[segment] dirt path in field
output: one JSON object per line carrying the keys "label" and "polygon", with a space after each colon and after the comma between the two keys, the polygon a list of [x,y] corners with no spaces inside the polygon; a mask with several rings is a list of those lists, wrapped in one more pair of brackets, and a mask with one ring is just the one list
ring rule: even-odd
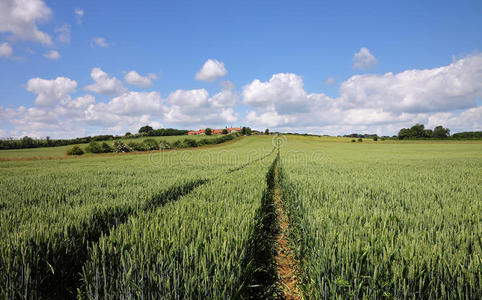
{"label": "dirt path in field", "polygon": [[[288,217],[284,209],[278,184],[275,184],[273,199],[276,211],[277,219],[280,231],[275,235],[275,244],[276,254],[274,258],[276,263],[279,276],[279,284],[282,289],[282,299],[287,299],[292,300],[303,299],[301,290],[299,289],[300,283],[298,276],[297,276],[299,268],[294,252],[289,243],[288,237],[289,235],[289,222]],[[278,183],[278,168],[275,168],[275,182]]]}

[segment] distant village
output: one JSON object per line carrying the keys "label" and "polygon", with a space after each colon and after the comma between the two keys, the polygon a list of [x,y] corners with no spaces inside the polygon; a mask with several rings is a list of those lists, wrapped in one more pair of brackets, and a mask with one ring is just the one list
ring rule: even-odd
{"label": "distant village", "polygon": [[[229,134],[239,132],[243,129],[240,127],[236,127],[234,128],[215,129],[211,129],[211,134],[215,135],[218,134]],[[206,133],[206,129],[199,129],[201,130],[194,131],[190,131],[189,130],[188,135],[205,135]]]}

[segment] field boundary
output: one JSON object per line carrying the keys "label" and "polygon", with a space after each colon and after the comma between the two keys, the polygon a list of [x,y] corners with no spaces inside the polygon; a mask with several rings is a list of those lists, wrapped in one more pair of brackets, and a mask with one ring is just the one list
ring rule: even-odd
{"label": "field boundary", "polygon": [[110,157],[132,155],[138,155],[160,153],[168,152],[187,151],[191,151],[204,149],[215,148],[226,145],[232,144],[239,141],[245,137],[243,136],[239,136],[232,140],[222,143],[209,145],[205,145],[197,147],[181,148],[169,149],[146,151],[138,151],[115,153],[101,153],[93,154],[77,155],[49,156],[15,157],[0,157],[0,161],[24,161],[47,160],[57,160],[80,159]]}

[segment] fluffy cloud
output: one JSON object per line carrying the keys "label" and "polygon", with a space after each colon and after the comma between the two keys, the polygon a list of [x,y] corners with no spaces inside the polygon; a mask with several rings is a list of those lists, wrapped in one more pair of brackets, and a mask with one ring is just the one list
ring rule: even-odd
{"label": "fluffy cloud", "polygon": [[60,103],[64,103],[70,100],[70,94],[74,93],[77,86],[77,82],[68,78],[62,77],[57,77],[56,79],[50,80],[38,78],[33,78],[28,81],[26,89],[31,92],[37,94],[37,96],[35,100],[35,104],[42,107],[47,106],[52,106]]}
{"label": "fluffy cloud", "polygon": [[158,79],[156,75],[151,73],[146,76],[143,76],[138,73],[134,70],[132,70],[125,75],[124,78],[125,81],[130,84],[135,85],[142,87],[147,87],[151,85],[152,85],[152,80]]}
{"label": "fluffy cloud", "polygon": [[5,42],[0,44],[0,56],[8,58],[12,56],[13,52],[13,50],[9,43]]}
{"label": "fluffy cloud", "polygon": [[386,111],[401,112],[434,112],[458,109],[464,109],[475,106],[475,99],[482,97],[482,82],[481,78],[482,66],[482,54],[477,54],[460,59],[447,66],[424,70],[410,70],[395,74],[389,73],[382,75],[360,75],[354,76],[341,84],[340,89],[343,106],[347,108],[361,107],[368,108],[381,108]]}
{"label": "fluffy cloud", "polygon": [[84,15],[84,10],[78,8],[77,7],[74,11],[77,21],[77,22],[79,25],[82,24],[82,19]]}
{"label": "fluffy cloud", "polygon": [[227,73],[224,63],[217,60],[212,59],[208,59],[204,64],[200,71],[195,75],[195,79],[205,81],[212,82],[219,78],[224,77]]}
{"label": "fluffy cloud", "polygon": [[12,38],[17,39],[29,40],[39,42],[46,45],[52,44],[52,39],[48,34],[39,30],[36,23],[47,21],[52,14],[50,8],[41,0],[31,0],[27,1],[21,0],[5,0],[0,2],[0,32],[12,33]]}
{"label": "fluffy cloud", "polygon": [[210,103],[215,107],[232,107],[236,106],[239,100],[239,95],[235,92],[235,88],[234,84],[229,81],[223,81],[225,82],[221,82],[222,90],[218,93],[212,96],[211,100],[210,98]]}
{"label": "fluffy cloud", "polygon": [[163,101],[158,92],[128,92],[112,99],[107,103],[98,103],[95,108],[100,112],[109,112],[118,115],[136,116],[137,115],[161,115],[166,110],[163,105]]}
{"label": "fluffy cloud", "polygon": [[51,60],[56,60],[60,58],[60,54],[55,50],[52,50],[48,52],[43,55],[45,57]]}
{"label": "fluffy cloud", "polygon": [[185,128],[220,127],[238,122],[260,129],[268,128],[275,130],[330,134],[362,133],[395,134],[400,128],[419,123],[425,124],[430,128],[440,125],[448,127],[454,132],[469,130],[482,130],[482,107],[477,102],[482,96],[482,53],[458,59],[446,66],[423,70],[411,70],[395,74],[389,73],[381,75],[371,74],[354,76],[341,83],[339,96],[334,98],[321,93],[308,93],[303,86],[303,77],[289,73],[274,74],[266,82],[256,79],[242,88],[242,103],[246,109],[246,116],[242,121],[238,115],[240,96],[230,81],[221,82],[221,90],[211,95],[206,89],[176,90],[163,99],[158,92],[128,92],[121,81],[97,68],[92,69],[91,76],[95,83],[85,88],[90,91],[114,95],[108,102],[97,102],[93,95],[85,95],[72,99],[70,95],[76,91],[77,83],[71,79],[60,77],[51,80],[34,78],[28,81],[26,89],[36,94],[35,107],[0,108],[1,126],[12,127],[5,135],[21,136],[27,134],[33,136],[71,137],[75,135],[85,135],[85,131],[94,128],[100,133],[118,134],[134,130],[148,123],[157,128],[162,124]]}
{"label": "fluffy cloud", "polygon": [[257,79],[243,87],[243,103],[249,106],[253,106],[260,110],[267,111],[277,111],[281,113],[285,113],[303,111],[308,108],[306,104],[307,94],[303,88],[303,82],[302,77],[291,73],[279,73],[272,76],[268,82],[262,82]]}
{"label": "fluffy cloud", "polygon": [[374,55],[370,52],[370,50],[364,47],[362,48],[361,48],[359,52],[355,53],[354,57],[353,58],[353,67],[357,69],[361,69],[364,70],[373,68],[378,62]]}
{"label": "fluffy cloud", "polygon": [[99,68],[94,68],[91,72],[91,78],[96,82],[83,88],[86,89],[85,90],[101,94],[110,95],[119,95],[127,91],[127,90],[123,85],[121,81],[115,77],[111,77],[105,72]]}
{"label": "fluffy cloud", "polygon": [[[22,106],[15,109],[4,109],[0,107],[0,119],[5,123],[12,125],[13,129],[8,131],[9,135],[19,137],[25,135],[40,137],[50,136],[55,137],[71,137],[75,135],[85,135],[87,129],[92,134],[92,129],[97,128],[98,133],[122,134],[128,131],[135,131],[141,126],[148,124],[158,128],[164,122],[174,126],[189,127],[193,128],[209,126],[218,127],[236,122],[239,118],[234,108],[239,99],[233,84],[229,82],[221,82],[221,91],[211,96],[205,89],[185,90],[177,90],[173,92],[165,99],[161,98],[159,92],[137,92],[124,90],[107,102],[96,101],[95,96],[88,94],[72,99],[71,94],[75,92],[77,86],[76,82],[67,78],[60,77],[52,80],[33,78],[27,83],[27,90],[37,94],[35,101],[35,106],[27,108]],[[92,71],[92,77],[96,82],[95,87],[88,90],[116,92],[116,84],[112,84],[114,78],[97,68]]]}
{"label": "fluffy cloud", "polygon": [[469,129],[474,130],[482,130],[482,106],[478,106],[480,107],[475,107],[462,112],[458,115],[449,112],[443,113],[438,113],[433,115],[428,118],[428,127],[431,128],[442,124],[447,127],[454,131],[461,131]]}
{"label": "fluffy cloud", "polygon": [[94,37],[91,42],[91,46],[97,46],[105,48],[111,45],[112,44],[108,43],[104,37]]}
{"label": "fluffy cloud", "polygon": [[[340,130],[337,134],[346,133],[348,127],[355,131],[370,130],[392,134],[401,127],[412,125],[417,122],[431,125],[451,125],[456,130],[480,130],[480,109],[475,101],[482,98],[482,53],[460,59],[447,66],[424,70],[411,70],[395,74],[389,73],[382,75],[371,74],[353,76],[341,84],[339,98],[332,98],[320,93],[308,94],[303,88],[303,79],[295,74],[276,73],[266,82],[255,80],[243,88],[243,103],[252,109],[247,113],[246,121],[253,126],[263,128],[267,126],[286,129],[291,128],[310,128]],[[466,109],[458,116],[447,112]]]}
{"label": "fluffy cloud", "polygon": [[163,119],[168,123],[194,127],[199,126],[220,126],[237,121],[239,117],[233,108],[236,104],[238,100],[237,94],[233,91],[234,87],[231,83],[224,83],[222,91],[209,98],[208,92],[204,89],[190,90],[177,90],[169,95],[167,99],[169,105]]}

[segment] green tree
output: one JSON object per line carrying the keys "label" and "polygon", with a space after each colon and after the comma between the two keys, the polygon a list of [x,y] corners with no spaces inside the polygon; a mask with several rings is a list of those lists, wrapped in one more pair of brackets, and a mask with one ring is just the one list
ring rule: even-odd
{"label": "green tree", "polygon": [[208,135],[212,135],[212,131],[211,128],[206,128],[205,130],[205,134]]}
{"label": "green tree", "polygon": [[421,138],[422,138],[426,136],[425,129],[423,124],[416,124],[410,128],[410,137]]}
{"label": "green tree", "polygon": [[436,126],[433,131],[433,132],[432,136],[435,138],[445,138],[449,136],[450,134],[450,129],[446,128],[445,128],[442,126]]}
{"label": "green tree", "polygon": [[151,126],[145,125],[147,126],[144,126],[139,129],[139,133],[148,133],[154,130],[153,129]]}
{"label": "green tree", "polygon": [[406,138],[409,138],[410,136],[410,130],[406,128],[402,128],[401,130],[400,128],[398,135],[398,139],[402,140]]}
{"label": "green tree", "polygon": [[226,128],[222,130],[222,134],[228,134],[229,133],[227,129]]}
{"label": "green tree", "polygon": [[264,134],[267,135],[269,135],[269,129],[268,128],[266,129],[265,130]]}

